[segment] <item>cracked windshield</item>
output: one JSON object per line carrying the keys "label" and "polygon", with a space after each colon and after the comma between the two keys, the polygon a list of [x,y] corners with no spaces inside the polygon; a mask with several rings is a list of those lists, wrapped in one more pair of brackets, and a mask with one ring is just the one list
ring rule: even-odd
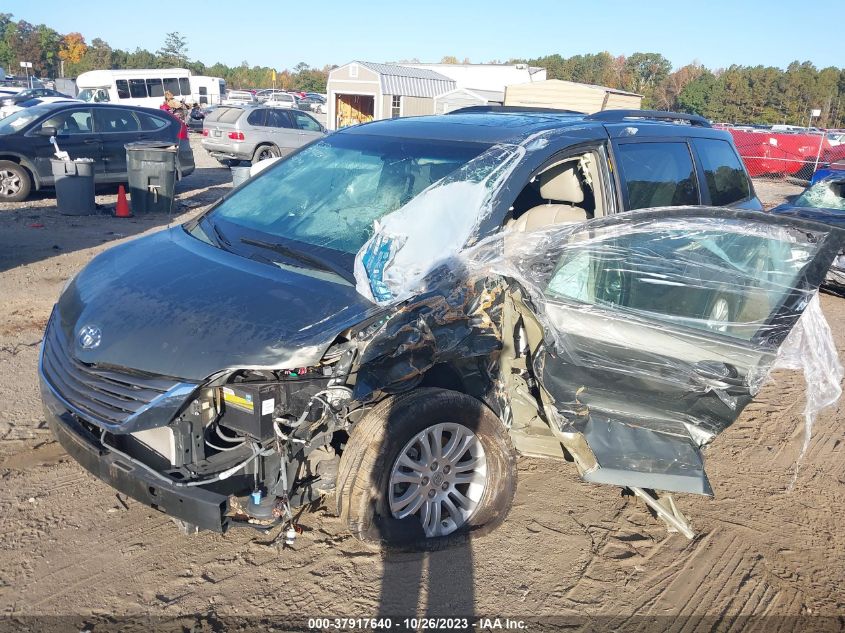
{"label": "cracked windshield", "polygon": [[372,236],[374,222],[404,205],[427,188],[477,156],[487,147],[483,144],[433,140],[404,139],[350,134],[334,136],[308,147],[289,160],[281,162],[219,206],[212,216],[277,237],[353,254]]}

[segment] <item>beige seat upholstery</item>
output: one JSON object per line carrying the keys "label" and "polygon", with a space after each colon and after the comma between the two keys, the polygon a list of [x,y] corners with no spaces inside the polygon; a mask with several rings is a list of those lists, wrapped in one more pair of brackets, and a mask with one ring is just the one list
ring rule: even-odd
{"label": "beige seat upholstery", "polygon": [[540,185],[540,196],[550,202],[531,208],[510,223],[511,230],[522,231],[531,231],[552,225],[566,223],[583,222],[589,219],[587,212],[584,208],[577,206],[585,200],[584,189],[579,175],[577,171],[577,163],[568,162],[554,167],[539,175]]}

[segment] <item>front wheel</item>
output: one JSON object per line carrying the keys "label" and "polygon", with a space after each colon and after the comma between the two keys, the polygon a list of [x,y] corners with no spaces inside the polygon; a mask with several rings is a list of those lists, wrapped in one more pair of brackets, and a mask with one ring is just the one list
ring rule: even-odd
{"label": "front wheel", "polygon": [[424,388],[387,399],[374,408],[353,430],[341,460],[337,501],[341,517],[354,535],[362,540],[427,549],[446,546],[474,534],[495,528],[503,521],[511,506],[516,486],[516,466],[513,448],[504,425],[484,404],[470,396],[447,390]]}
{"label": "front wheel", "polygon": [[29,174],[25,168],[15,162],[9,161],[0,161],[0,202],[14,202],[26,200],[30,192],[32,184]]}

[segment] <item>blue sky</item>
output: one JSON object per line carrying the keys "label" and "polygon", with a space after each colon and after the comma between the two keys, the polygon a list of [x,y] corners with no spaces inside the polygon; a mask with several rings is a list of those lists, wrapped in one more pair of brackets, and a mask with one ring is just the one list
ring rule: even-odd
{"label": "blue sky", "polygon": [[328,63],[341,64],[351,60],[388,61],[417,58],[424,62],[438,62],[445,54],[477,62],[560,53],[564,56],[608,50],[613,55],[660,51],[678,67],[697,59],[711,69],[736,64],[785,66],[793,60],[808,60],[820,67],[845,65],[845,42],[834,23],[816,22],[811,5],[777,0],[689,1],[553,0],[468,0],[405,2],[394,0],[295,2],[252,0],[241,2],[211,0],[143,3],[136,1],[5,0],[0,10],[35,24],[44,23],[63,33],[79,30],[88,41],[100,36],[114,48],[158,50],[168,31],[179,31],[189,39],[189,55],[209,65],[219,61],[233,66],[245,60],[254,65],[290,68],[302,61],[319,68]]}

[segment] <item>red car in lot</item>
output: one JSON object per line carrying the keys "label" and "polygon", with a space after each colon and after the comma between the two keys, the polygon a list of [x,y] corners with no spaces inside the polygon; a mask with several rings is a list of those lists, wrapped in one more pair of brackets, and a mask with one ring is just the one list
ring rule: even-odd
{"label": "red car in lot", "polygon": [[845,159],[845,145],[832,145],[826,136],[822,134],[777,132],[767,130],[753,131],[735,128],[728,129],[751,177],[766,175],[784,175],[801,177],[809,180],[817,164],[827,164]]}

